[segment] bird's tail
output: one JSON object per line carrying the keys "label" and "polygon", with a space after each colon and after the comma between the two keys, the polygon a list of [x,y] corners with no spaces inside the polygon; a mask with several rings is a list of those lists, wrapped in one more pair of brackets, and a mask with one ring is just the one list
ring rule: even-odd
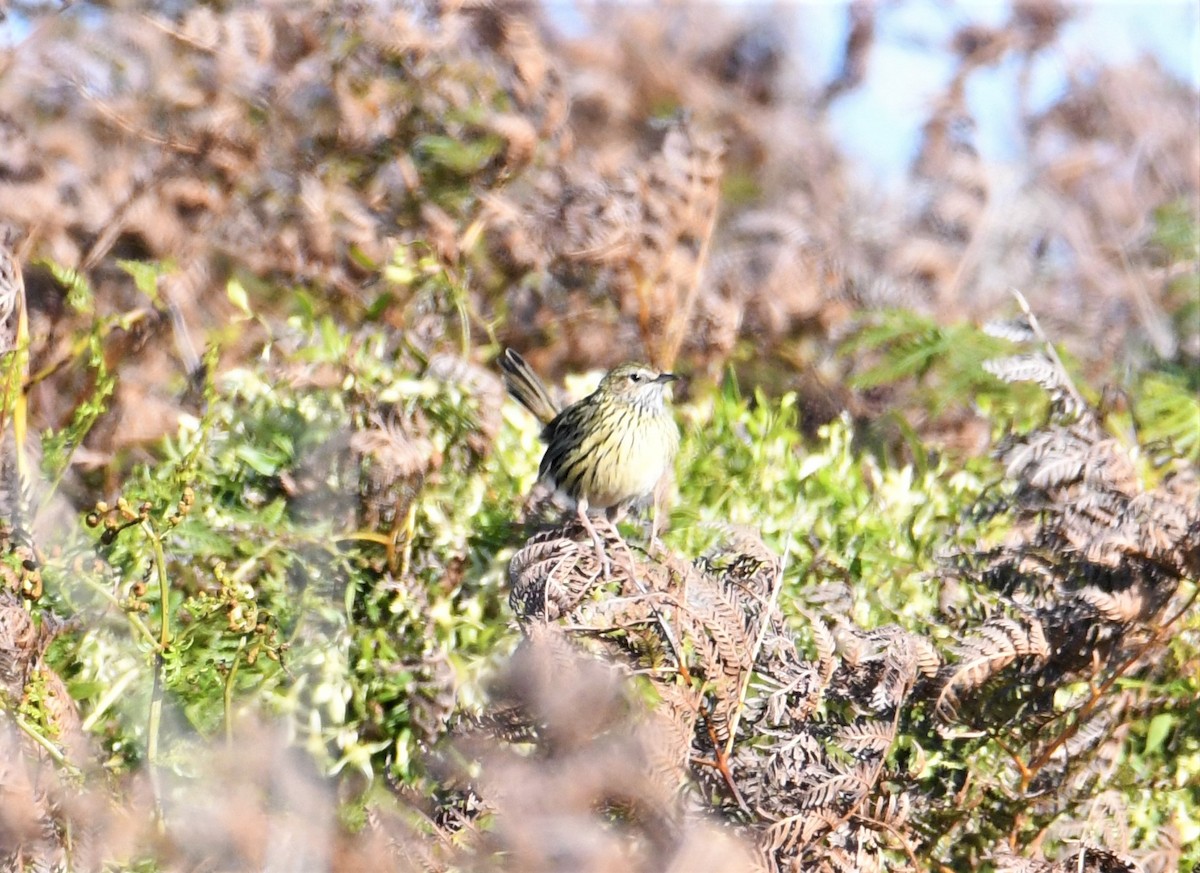
{"label": "bird's tail", "polygon": [[521,356],[512,349],[506,349],[500,361],[504,383],[509,393],[538,419],[544,425],[548,425],[558,414],[559,408],[550,396],[543,382]]}

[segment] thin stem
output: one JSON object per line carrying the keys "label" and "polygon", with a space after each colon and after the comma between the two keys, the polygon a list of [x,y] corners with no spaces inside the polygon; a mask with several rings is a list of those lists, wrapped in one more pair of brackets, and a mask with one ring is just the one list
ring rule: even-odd
{"label": "thin stem", "polygon": [[[713,196],[709,211],[691,273],[691,283],[687,290],[685,299],[671,314],[666,330],[665,345],[654,364],[669,369],[674,365],[682,347],[686,329],[700,292],[701,280],[708,258],[718,214],[720,200],[719,196]],[[640,296],[644,298],[649,288],[645,280],[639,283]]]}
{"label": "thin stem", "polygon": [[269,554],[280,545],[280,539],[272,539],[264,546],[253,554],[247,557],[234,571],[229,577],[230,581],[237,583],[241,582],[246,578],[257,563]]}
{"label": "thin stem", "polygon": [[93,710],[82,723],[83,732],[88,733],[103,716],[116,700],[120,699],[128,687],[138,676],[139,670],[135,668],[127,671],[123,674],[113,683],[99,700]]}
{"label": "thin stem", "polygon": [[[858,811],[869,796],[871,789],[877,786],[886,761],[886,754],[881,754],[875,763],[874,768],[869,780],[868,789],[862,792],[858,799],[852,802],[851,806],[840,818],[836,823],[829,827],[826,833],[832,833],[852,817],[858,815]],[[898,732],[900,718],[902,713],[902,707],[897,704],[892,720],[892,732],[889,747],[894,740]],[[812,845],[815,840],[809,840],[805,845]]]}
{"label": "thin stem", "polygon": [[148,520],[143,520],[141,526],[149,538],[153,549],[160,594],[160,633],[158,645],[154,654],[153,673],[153,684],[148,721],[147,764],[154,796],[156,824],[160,832],[165,830],[161,799],[161,788],[157,775],[158,752],[163,703],[164,655],[170,643],[170,595],[165,556],[160,537]]}
{"label": "thin stem", "polygon": [[246,645],[246,637],[242,636],[240,640],[231,665],[225,679],[223,694],[225,731],[227,747],[232,748],[233,741],[232,700],[236,676],[240,663],[241,654],[244,650]]}
{"label": "thin stem", "polygon": [[1047,355],[1058,370],[1060,378],[1069,391],[1079,410],[1085,411],[1089,408],[1087,403],[1077,389],[1053,344],[1042,329],[1038,320],[1025,297],[1019,290],[1011,289],[1011,292],[1017,301],[1034,333],[1043,344]]}
{"label": "thin stem", "polygon": [[781,561],[779,570],[774,579],[769,599],[763,606],[763,612],[756,640],[751,652],[749,664],[742,677],[738,697],[738,703],[731,720],[728,739],[724,750],[727,758],[732,752],[741,717],[745,707],[745,699],[754,670],[754,665],[760,652],[777,603],[787,565],[791,555],[792,541],[792,532],[789,528],[784,554]]}
{"label": "thin stem", "polygon": [[161,799],[161,787],[157,772],[157,763],[163,703],[163,657],[161,652],[155,652],[152,693],[148,717],[147,766],[154,802],[154,817],[156,826],[161,834],[166,831]]}
{"label": "thin stem", "polygon": [[32,724],[19,714],[13,713],[14,721],[18,727],[23,732],[47,753],[56,764],[66,769],[73,775],[77,776],[81,775],[80,769],[70,762],[60,748],[52,741],[41,733],[36,726]]}
{"label": "thin stem", "polygon": [[[632,554],[622,538],[615,523],[606,518],[616,542],[622,547],[628,562],[628,576],[640,593],[646,597],[646,601],[663,632],[664,636],[674,655],[678,666],[679,673],[689,685],[692,681],[692,677],[688,668],[683,651],[670,624],[655,604],[650,592],[637,576]],[[679,608],[686,608],[685,604],[681,603]]]}
{"label": "thin stem", "polygon": [[1069,725],[1044,748],[1027,767],[1021,782],[1022,793],[1028,790],[1033,778],[1048,764],[1055,752],[1074,736],[1115,683],[1156,645],[1161,643],[1170,627],[1183,616],[1200,595],[1199,587],[1176,614],[1159,627],[1151,638],[1115,667],[1112,674],[1097,687],[1093,687],[1089,698],[1075,711],[1077,716],[1074,722]]}
{"label": "thin stem", "polygon": [[161,539],[148,520],[143,520],[141,526],[150,540],[154,554],[160,599],[160,636],[159,643],[162,650],[166,649],[170,641],[169,586],[169,581],[167,576],[165,554]]}
{"label": "thin stem", "polygon": [[105,587],[85,576],[80,577],[84,584],[103,597],[112,605],[123,612],[127,619],[137,632],[141,636],[157,651],[159,644],[153,633],[137,614],[124,609],[115,595]]}
{"label": "thin stem", "polygon": [[739,808],[746,814],[752,814],[737,786],[728,763],[728,755],[722,752],[717,741],[716,733],[710,718],[704,716],[705,729],[714,748],[714,761],[710,764],[717,769],[725,782]]}
{"label": "thin stem", "polygon": [[855,817],[872,828],[884,830],[894,837],[900,844],[908,859],[913,870],[920,870],[921,866],[913,848],[901,831],[887,822],[862,815],[856,815]]}

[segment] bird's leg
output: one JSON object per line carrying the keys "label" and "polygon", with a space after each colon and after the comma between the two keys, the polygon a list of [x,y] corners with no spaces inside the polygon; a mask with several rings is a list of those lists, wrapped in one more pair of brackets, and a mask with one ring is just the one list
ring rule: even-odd
{"label": "bird's leg", "polygon": [[585,531],[589,534],[593,542],[601,571],[605,577],[611,576],[611,564],[607,555],[603,540],[587,513],[588,503],[586,499],[580,499],[577,504],[577,512],[578,518]]}
{"label": "bird's leg", "polygon": [[649,549],[652,554],[659,544],[658,535],[658,511],[657,500],[650,505],[649,540]]}
{"label": "bird's leg", "polygon": [[619,545],[626,560],[626,568],[630,575],[630,579],[636,582],[636,574],[634,558],[628,546],[621,535],[617,526],[617,522],[624,514],[624,508],[619,505],[606,510],[605,519],[612,527],[615,540]]}
{"label": "bird's leg", "polygon": [[649,509],[650,513],[650,529],[649,540],[650,552],[654,552],[657,546],[661,545],[658,536],[660,528],[659,523],[659,515],[660,509],[666,509],[668,494],[670,487],[670,476],[666,475],[661,478],[657,484],[652,495]]}

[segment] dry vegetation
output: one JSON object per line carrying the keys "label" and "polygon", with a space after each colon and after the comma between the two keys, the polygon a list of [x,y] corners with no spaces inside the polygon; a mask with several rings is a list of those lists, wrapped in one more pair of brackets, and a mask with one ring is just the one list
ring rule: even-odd
{"label": "dry vegetation", "polygon": [[[1200,745],[1197,580],[1200,575],[1200,314],[1196,94],[1152,62],[1071,70],[1071,87],[1044,111],[1025,109],[1034,62],[1057,48],[1069,7],[1017,0],[1002,26],[965,26],[952,41],[957,68],[930,114],[901,200],[867,193],[827,129],[828,109],[860,85],[875,42],[877,7],[856,2],[839,77],[813,83],[772,25],[727,21],[710,5],[598,9],[586,37],[559,36],[535,3],[0,5],[22,27],[0,54],[0,350],[4,351],[0,504],[0,857],[13,869],[646,870],[1174,870],[1200,859]],[[548,378],[639,357],[690,375],[673,528],[659,549],[606,527],[610,575],[574,523],[513,521],[538,459],[534,431],[507,408],[490,360],[510,343]],[[1018,71],[1024,162],[1001,171],[979,158],[966,93],[971,77],[1005,63]]]}

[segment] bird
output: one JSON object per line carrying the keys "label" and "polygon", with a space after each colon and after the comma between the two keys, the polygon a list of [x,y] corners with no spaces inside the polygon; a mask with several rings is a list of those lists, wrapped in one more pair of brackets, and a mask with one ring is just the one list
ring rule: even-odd
{"label": "bird", "polygon": [[[547,446],[539,465],[539,479],[574,503],[580,522],[595,544],[604,565],[603,542],[587,514],[592,510],[603,510],[609,521],[616,521],[627,508],[653,497],[660,482],[672,468],[680,443],[679,430],[667,404],[669,385],[679,377],[642,363],[624,363],[607,372],[593,393],[561,410],[531,366],[514,350],[506,348],[499,364],[508,393],[543,424],[541,437]],[[652,519],[651,542],[656,536],[656,519]]]}
{"label": "bird", "polygon": [[8,247],[5,233],[0,233],[0,353],[11,351],[15,347],[17,327],[15,319],[10,325],[10,316],[18,312],[24,298],[24,288],[20,264],[16,256]]}

